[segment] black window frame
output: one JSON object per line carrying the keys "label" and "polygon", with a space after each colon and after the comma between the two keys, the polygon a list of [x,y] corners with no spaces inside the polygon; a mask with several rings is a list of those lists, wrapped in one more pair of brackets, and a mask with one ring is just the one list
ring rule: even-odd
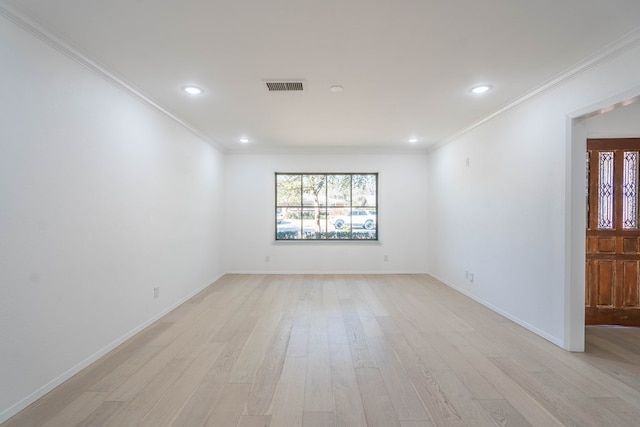
{"label": "black window frame", "polygon": [[[274,233],[275,241],[280,242],[288,241],[293,242],[313,241],[332,242],[379,242],[379,207],[378,203],[379,185],[379,172],[275,172],[274,179],[275,218],[274,222],[275,228]],[[294,204],[279,204],[279,176],[300,177],[300,186],[299,201]],[[330,176],[335,177],[349,176],[349,199],[346,204],[338,206],[329,202],[329,188]],[[305,200],[305,177],[317,177],[324,175],[324,206],[318,200],[317,192],[314,205],[309,205]],[[338,228],[336,223],[331,222],[330,217],[351,216],[347,215],[359,210],[365,210],[374,215],[373,222],[367,221],[361,225],[353,226],[352,220]],[[361,195],[360,199],[354,202],[354,176],[373,176],[375,185],[375,194]],[[315,228],[305,227],[305,219],[310,210],[314,211],[313,219],[319,225]],[[294,217],[293,221],[300,221],[299,225],[293,224],[289,229],[286,224],[291,224],[291,218],[282,218],[282,211],[286,211],[288,215],[299,215],[299,219]],[[330,215],[330,211],[343,213],[337,215]]]}

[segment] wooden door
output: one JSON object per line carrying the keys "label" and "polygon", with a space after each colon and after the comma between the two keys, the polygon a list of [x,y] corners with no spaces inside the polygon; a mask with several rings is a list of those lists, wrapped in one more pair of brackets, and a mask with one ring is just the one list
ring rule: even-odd
{"label": "wooden door", "polygon": [[587,141],[587,200],[586,263],[586,324],[611,324],[631,326],[640,326],[639,278],[640,274],[640,234],[638,194],[640,155],[640,138],[636,139],[591,139]]}

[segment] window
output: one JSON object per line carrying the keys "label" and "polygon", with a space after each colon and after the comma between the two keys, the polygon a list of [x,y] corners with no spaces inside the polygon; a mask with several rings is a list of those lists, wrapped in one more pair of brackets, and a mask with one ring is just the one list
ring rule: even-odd
{"label": "window", "polygon": [[275,230],[276,240],[378,240],[377,200],[378,186],[378,173],[276,173]]}

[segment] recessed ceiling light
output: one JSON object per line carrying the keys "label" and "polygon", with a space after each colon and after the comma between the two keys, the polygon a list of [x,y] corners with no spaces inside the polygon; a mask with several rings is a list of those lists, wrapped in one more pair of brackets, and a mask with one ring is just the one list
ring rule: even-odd
{"label": "recessed ceiling light", "polygon": [[239,140],[240,142],[244,144],[250,142],[249,138],[245,137],[241,137]]}
{"label": "recessed ceiling light", "polygon": [[410,138],[408,140],[409,143],[416,143],[420,140],[418,138],[414,137]]}
{"label": "recessed ceiling light", "polygon": [[199,95],[203,93],[204,92],[203,89],[200,88],[196,86],[189,85],[182,87],[182,90],[188,94],[193,95]]}
{"label": "recessed ceiling light", "polygon": [[345,89],[342,86],[338,85],[334,85],[330,87],[330,91],[334,93],[338,93],[343,91]]}
{"label": "recessed ceiling light", "polygon": [[482,94],[490,90],[493,87],[490,85],[480,85],[472,88],[470,91],[471,92],[475,94]]}

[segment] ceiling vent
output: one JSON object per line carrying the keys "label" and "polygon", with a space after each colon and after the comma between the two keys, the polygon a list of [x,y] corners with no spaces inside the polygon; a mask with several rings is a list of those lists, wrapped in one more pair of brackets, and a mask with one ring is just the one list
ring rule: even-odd
{"label": "ceiling vent", "polygon": [[267,81],[266,84],[269,91],[303,91],[303,81]]}

